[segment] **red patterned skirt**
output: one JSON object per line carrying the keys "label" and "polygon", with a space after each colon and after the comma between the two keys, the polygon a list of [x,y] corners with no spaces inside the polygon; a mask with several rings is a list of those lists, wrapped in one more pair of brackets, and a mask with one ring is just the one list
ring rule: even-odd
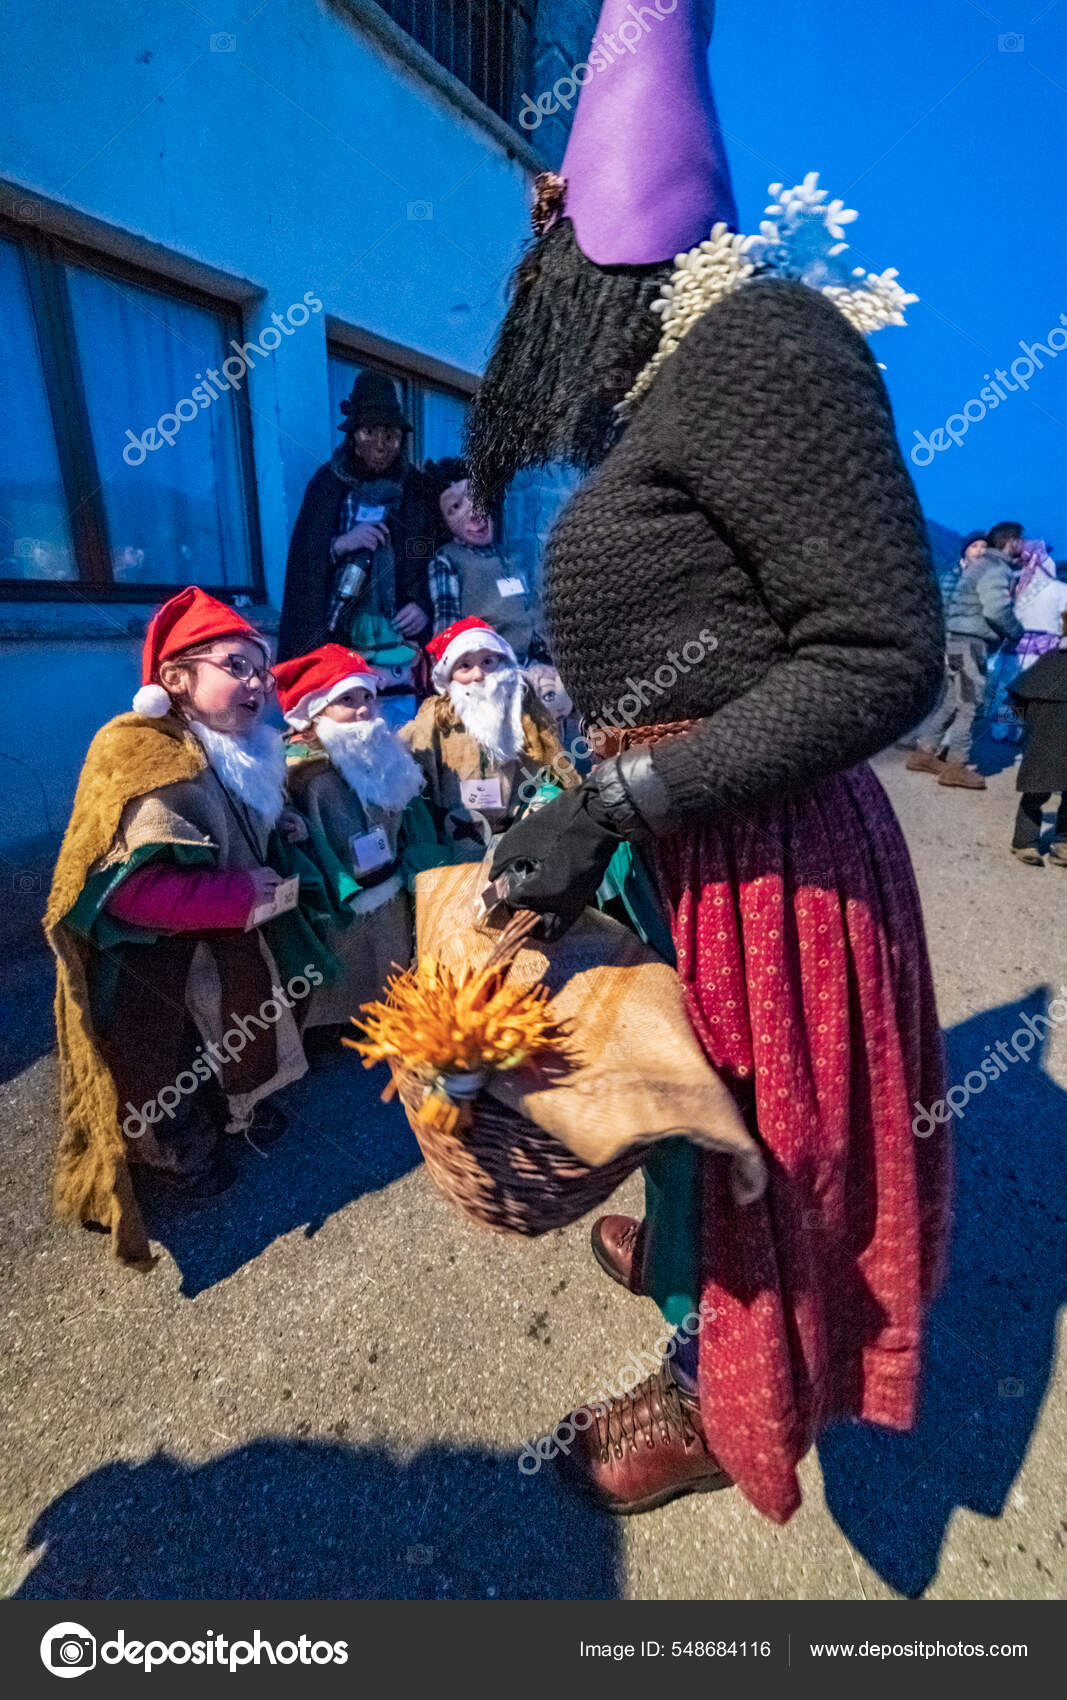
{"label": "red patterned skirt", "polygon": [[699,1379],[708,1442],[747,1498],[762,1512],[783,1523],[801,1502],[795,1467],[827,1421],[845,1416],[907,1430],[915,1417],[924,1311],[938,1283],[947,1240],[952,1163],[946,1128],[923,1140],[911,1132],[916,1108],[944,1097],[943,1050],[917,890],[904,837],[881,784],[866,764],[744,814],[727,815],[658,840],[652,860],[672,932],[692,1023],[709,1060],[732,1087],[769,1159],[770,1183],[763,1201],[743,1209],[733,1205],[720,1159],[702,1162],[701,1299],[708,1320],[700,1335]]}

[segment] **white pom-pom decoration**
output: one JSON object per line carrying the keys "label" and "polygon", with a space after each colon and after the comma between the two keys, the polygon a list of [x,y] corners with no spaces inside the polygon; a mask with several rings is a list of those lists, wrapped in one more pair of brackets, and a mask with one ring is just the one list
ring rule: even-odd
{"label": "white pom-pom decoration", "polygon": [[139,688],[132,701],[132,709],[134,713],[153,718],[160,718],[170,713],[172,705],[170,697],[165,689],[159,684],[148,684]]}
{"label": "white pom-pom decoration", "polygon": [[757,236],[734,235],[721,221],[714,226],[708,239],[675,259],[675,270],[651,310],[661,317],[660,346],[615,412],[624,420],[651,384],[661,364],[676,350],[681,340],[712,304],[737,290],[756,274],[793,278],[824,294],[863,336],[890,325],[905,325],[904,309],[919,299],[899,285],[895,267],[879,274],[845,264],[848,247],[843,228],[859,215],[838,199],[827,201],[827,191],[818,187],[818,173],[811,173],[797,186],[786,191],[780,183],[770,185],[771,201]]}

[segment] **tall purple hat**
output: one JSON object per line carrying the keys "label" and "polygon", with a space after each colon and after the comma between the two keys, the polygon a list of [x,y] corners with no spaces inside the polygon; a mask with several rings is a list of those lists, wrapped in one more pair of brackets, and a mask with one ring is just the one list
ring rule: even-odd
{"label": "tall purple hat", "polygon": [[657,350],[663,325],[654,307],[680,253],[698,246],[720,220],[736,228],[735,207],[709,80],[707,57],[713,17],[713,0],[603,0],[599,24],[586,59],[572,74],[582,87],[560,176],[548,171],[537,177],[533,224],[538,240],[525,251],[513,275],[509,307],[497,335],[467,430],[467,451],[472,493],[488,509],[520,470],[561,461],[588,471],[610,452],[622,428],[616,409]]}
{"label": "tall purple hat", "polygon": [[736,229],[736,207],[707,69],[715,0],[604,0],[561,171],[567,186],[565,208],[582,252],[598,266],[641,265],[663,262],[701,242],[719,219]]}

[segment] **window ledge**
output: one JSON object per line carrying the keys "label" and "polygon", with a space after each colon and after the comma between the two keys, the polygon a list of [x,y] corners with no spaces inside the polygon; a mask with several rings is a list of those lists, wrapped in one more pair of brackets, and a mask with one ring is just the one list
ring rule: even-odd
{"label": "window ledge", "polygon": [[400,59],[488,132],[511,156],[516,158],[534,175],[547,169],[546,161],[520,133],[469,90],[465,84],[438,61],[372,0],[335,0],[335,4],[380,41],[392,54]]}
{"label": "window ledge", "polygon": [[[0,641],[66,641],[143,639],[149,622],[160,604],[156,601],[151,603],[33,602],[0,602]],[[277,634],[280,614],[270,605],[256,605],[239,610],[266,635]]]}

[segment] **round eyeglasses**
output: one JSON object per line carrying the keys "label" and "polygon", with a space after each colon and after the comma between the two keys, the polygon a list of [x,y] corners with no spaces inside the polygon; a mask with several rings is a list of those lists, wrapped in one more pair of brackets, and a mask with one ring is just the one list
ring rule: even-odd
{"label": "round eyeglasses", "polygon": [[203,662],[229,674],[233,678],[243,684],[257,683],[267,696],[276,689],[276,681],[269,665],[257,668],[247,658],[236,653],[232,653],[220,659],[205,655],[197,655],[186,657],[190,661]]}

